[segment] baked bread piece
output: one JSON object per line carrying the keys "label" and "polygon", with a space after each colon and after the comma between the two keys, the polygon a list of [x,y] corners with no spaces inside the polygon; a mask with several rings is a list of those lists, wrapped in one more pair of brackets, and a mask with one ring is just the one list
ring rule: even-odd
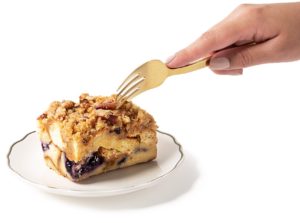
{"label": "baked bread piece", "polygon": [[121,107],[117,109],[116,96],[104,97],[93,97],[86,94],[81,94],[79,103],[75,103],[71,101],[53,102],[47,111],[38,117],[38,130],[42,148],[44,152],[44,158],[47,165],[58,173],[68,178],[73,181],[79,181],[98,174],[112,170],[150,161],[156,158],[157,152],[156,146],[157,142],[156,131],[157,127],[153,117],[135,105],[130,102],[125,102]]}

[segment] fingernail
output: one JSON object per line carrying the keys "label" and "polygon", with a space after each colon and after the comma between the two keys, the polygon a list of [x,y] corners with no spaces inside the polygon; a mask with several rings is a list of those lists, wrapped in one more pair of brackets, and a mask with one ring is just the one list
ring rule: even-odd
{"label": "fingernail", "polygon": [[168,64],[175,58],[176,54],[175,54],[171,56],[170,56],[167,58],[165,63]]}
{"label": "fingernail", "polygon": [[210,61],[209,65],[212,70],[222,70],[230,68],[230,62],[228,58],[224,57],[221,57],[217,58],[212,58]]}

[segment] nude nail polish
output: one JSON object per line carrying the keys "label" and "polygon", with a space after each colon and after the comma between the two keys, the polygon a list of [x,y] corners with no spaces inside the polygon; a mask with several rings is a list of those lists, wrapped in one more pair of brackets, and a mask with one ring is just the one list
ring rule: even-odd
{"label": "nude nail polish", "polygon": [[224,57],[220,57],[218,58],[213,58],[210,60],[210,64],[209,65],[212,70],[222,70],[230,68],[230,62],[228,58]]}

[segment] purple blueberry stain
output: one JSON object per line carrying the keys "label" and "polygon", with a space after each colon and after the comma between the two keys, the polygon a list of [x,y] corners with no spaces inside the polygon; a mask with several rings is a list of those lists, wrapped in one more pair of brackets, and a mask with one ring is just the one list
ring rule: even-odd
{"label": "purple blueberry stain", "polygon": [[65,165],[68,172],[71,173],[72,171],[72,166],[76,163],[72,161],[71,161],[66,158],[66,160]]}
{"label": "purple blueberry stain", "polygon": [[104,158],[97,152],[95,152],[84,160],[83,162],[76,163],[73,161],[71,161],[66,158],[65,166],[70,175],[74,178],[78,178],[84,174],[89,172],[95,169],[102,164],[103,164],[104,160]]}
{"label": "purple blueberry stain", "polygon": [[121,134],[121,129],[122,128],[118,127],[113,130],[116,134],[120,135],[118,134]]}
{"label": "purple blueberry stain", "polygon": [[50,149],[49,146],[49,144],[47,143],[41,142],[41,145],[42,149],[44,152]]}

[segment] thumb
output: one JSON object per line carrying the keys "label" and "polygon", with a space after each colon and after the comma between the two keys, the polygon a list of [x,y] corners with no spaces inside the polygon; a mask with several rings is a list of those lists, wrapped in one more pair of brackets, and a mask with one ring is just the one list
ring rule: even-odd
{"label": "thumb", "polygon": [[227,70],[233,70],[245,68],[251,66],[257,65],[265,63],[275,62],[277,54],[274,51],[274,40],[269,40],[269,41],[258,44],[247,46],[242,46],[223,50],[212,55],[209,65],[211,69],[216,71]]}

